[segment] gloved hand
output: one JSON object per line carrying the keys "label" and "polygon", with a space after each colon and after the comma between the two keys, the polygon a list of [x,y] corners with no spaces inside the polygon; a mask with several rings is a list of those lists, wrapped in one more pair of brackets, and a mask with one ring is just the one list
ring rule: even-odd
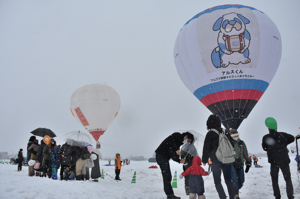
{"label": "gloved hand", "polygon": [[179,177],[181,179],[184,177],[180,174]]}
{"label": "gloved hand", "polygon": [[250,165],[248,163],[246,166],[245,173],[249,173],[248,172],[250,168]]}

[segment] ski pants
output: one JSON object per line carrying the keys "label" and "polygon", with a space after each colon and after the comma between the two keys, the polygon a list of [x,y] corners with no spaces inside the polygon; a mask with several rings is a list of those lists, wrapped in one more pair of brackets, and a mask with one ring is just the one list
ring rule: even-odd
{"label": "ski pants", "polygon": [[291,179],[291,175],[290,171],[289,164],[285,165],[279,165],[271,164],[270,171],[272,182],[273,189],[274,195],[276,198],[280,198],[281,196],[279,187],[278,183],[278,179],[279,169],[281,170],[285,181],[286,181],[286,189],[287,195],[289,199],[293,199],[294,198],[293,187]]}
{"label": "ski pants", "polygon": [[189,181],[190,185],[189,189],[190,187],[190,193],[195,193],[199,195],[197,196],[203,195],[205,191],[204,187],[204,183],[203,179],[201,175],[196,175],[190,174]]}
{"label": "ski pants", "polygon": [[85,175],[86,175],[86,160],[84,160],[80,158],[76,161],[76,176]]}
{"label": "ski pants", "polygon": [[174,193],[171,185],[172,177],[169,163],[169,159],[158,153],[156,153],[156,160],[158,164],[160,167],[162,174],[163,179],[164,191],[166,195],[174,195]]}
{"label": "ski pants", "polygon": [[22,169],[22,162],[18,163],[18,171],[21,171]]}
{"label": "ski pants", "polygon": [[223,187],[221,183],[221,174],[223,170],[223,175],[226,183],[230,199],[234,199],[235,195],[234,194],[234,189],[231,177],[231,171],[233,166],[230,162],[230,164],[224,164],[216,159],[212,163],[212,170],[214,181],[214,183],[220,199],[226,199],[226,195],[224,191]]}
{"label": "ski pants", "polygon": [[120,176],[119,178],[120,173],[120,169],[115,169],[115,175],[116,173],[115,180],[120,180]]}

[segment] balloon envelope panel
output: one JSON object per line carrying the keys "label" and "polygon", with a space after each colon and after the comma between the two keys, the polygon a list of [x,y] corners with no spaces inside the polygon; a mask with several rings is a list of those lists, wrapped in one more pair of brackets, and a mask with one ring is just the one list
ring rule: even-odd
{"label": "balloon envelope panel", "polygon": [[174,49],[174,60],[179,75],[184,83],[193,94],[213,113],[219,115],[225,127],[237,129],[245,117],[246,119],[253,108],[268,87],[278,68],[281,56],[281,36],[276,26],[268,16],[262,12],[254,8],[241,5],[223,5],[211,8],[199,13],[184,24],[177,37]]}
{"label": "balloon envelope panel", "polygon": [[73,115],[92,135],[97,142],[99,137],[103,134],[112,122],[117,115],[120,108],[120,97],[118,93],[112,88],[106,85],[98,84],[89,84],[91,85],[86,85],[78,89],[72,94],[70,102],[71,110]]}

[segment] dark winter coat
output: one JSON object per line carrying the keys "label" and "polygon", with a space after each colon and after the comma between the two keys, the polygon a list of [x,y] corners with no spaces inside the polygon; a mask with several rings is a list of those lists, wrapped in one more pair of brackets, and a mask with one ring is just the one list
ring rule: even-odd
{"label": "dark winter coat", "polygon": [[155,152],[160,154],[165,157],[169,159],[173,158],[172,159],[177,162],[180,162],[179,155],[176,154],[176,151],[179,150],[180,147],[183,143],[184,135],[180,134],[181,133],[176,132],[166,138],[158,147]]}
{"label": "dark winter coat", "polygon": [[62,156],[61,159],[61,165],[65,165],[70,166],[72,163],[72,156],[71,154],[69,155],[66,154],[68,153],[71,146],[66,143],[64,144],[63,144],[60,150],[60,155]]}
{"label": "dark winter coat", "polygon": [[30,141],[27,143],[27,159],[29,160],[31,156],[32,150],[31,152],[28,148],[33,144],[33,141],[28,140]]}
{"label": "dark winter coat", "polygon": [[52,155],[53,155],[53,152],[55,151],[53,151],[51,146],[50,145],[46,145],[43,149],[43,159],[46,160],[50,160]]}
{"label": "dark winter coat", "polygon": [[250,165],[250,160],[248,155],[248,151],[246,145],[243,140],[238,139],[237,141],[233,140],[232,143],[233,141],[234,149],[236,154],[235,155],[236,159],[239,158],[239,163],[235,165],[237,168],[242,167],[244,166],[244,162],[246,159],[246,164]]}
{"label": "dark winter coat", "polygon": [[38,143],[34,143],[32,144],[28,147],[28,151],[29,151],[35,155],[38,153],[39,147],[40,145]]}
{"label": "dark winter coat", "polygon": [[[210,130],[206,135],[204,142],[203,149],[202,162],[204,163],[208,163],[208,159],[211,158],[211,161],[217,160],[216,154],[215,154],[219,145],[219,135],[215,132]],[[216,127],[213,129],[215,129],[220,133],[224,130],[220,127]],[[227,137],[232,141],[232,139],[228,132],[226,132]]]}
{"label": "dark winter coat", "polygon": [[18,159],[17,163],[22,163],[23,161],[24,160],[22,151],[19,151],[18,154]]}
{"label": "dark winter coat", "polygon": [[42,140],[38,150],[37,156],[34,158],[41,163],[42,163],[43,157],[43,150],[46,145],[44,141]]}
{"label": "dark winter coat", "polygon": [[183,166],[184,170],[185,170],[191,166],[193,162],[193,157],[195,157],[190,154],[182,150],[181,149],[180,157],[181,155],[181,159],[184,159],[185,157],[185,164]]}
{"label": "dark winter coat", "polygon": [[268,158],[268,162],[271,164],[280,165],[286,165],[290,163],[290,159],[288,153],[287,145],[293,142],[294,142],[294,136],[283,132],[278,132],[274,130],[270,130],[270,133],[265,135],[262,140],[262,146],[263,150],[267,151]]}
{"label": "dark winter coat", "polygon": [[71,155],[72,157],[72,164],[76,164],[77,160],[80,158],[80,154],[81,150],[80,147],[76,146],[70,146],[70,147],[66,155],[68,156]]}

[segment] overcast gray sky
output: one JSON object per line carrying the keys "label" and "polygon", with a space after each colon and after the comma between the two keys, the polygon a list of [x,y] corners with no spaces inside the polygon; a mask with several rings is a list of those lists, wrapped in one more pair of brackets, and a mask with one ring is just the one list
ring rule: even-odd
{"label": "overcast gray sky", "polygon": [[[112,1],[94,0],[85,1],[61,0],[42,1],[0,0],[0,151],[16,152],[21,148],[25,148],[32,131],[40,126],[52,129],[57,135],[57,144],[63,144],[63,135],[74,130],[86,131],[73,117],[70,111],[70,96],[76,89],[86,84],[97,83],[110,85],[119,93],[121,100],[121,107],[118,115],[100,140],[102,147],[101,151],[104,157],[112,157],[118,152],[124,157],[131,155],[142,155],[149,158],[164,138],[175,131],[192,129],[204,135],[206,134],[206,119],[211,113],[184,85],[177,73],[173,58],[173,49],[177,35],[185,23],[196,14],[208,8],[224,4],[222,0],[191,0],[187,1],[171,0],[131,0],[127,1],[121,0]],[[247,119],[243,121],[239,129],[241,138],[245,141],[251,153],[261,152],[261,138],[267,131],[264,122],[265,118],[271,116],[278,120],[278,131],[284,131],[294,135],[300,132],[300,94],[299,83],[300,73],[298,49],[300,42],[299,36],[300,0],[279,1],[269,0],[245,0],[243,1],[226,1],[227,4],[241,4],[250,6],[262,11],[272,19],[280,31],[282,40],[282,56],[279,68],[272,82]]]}

